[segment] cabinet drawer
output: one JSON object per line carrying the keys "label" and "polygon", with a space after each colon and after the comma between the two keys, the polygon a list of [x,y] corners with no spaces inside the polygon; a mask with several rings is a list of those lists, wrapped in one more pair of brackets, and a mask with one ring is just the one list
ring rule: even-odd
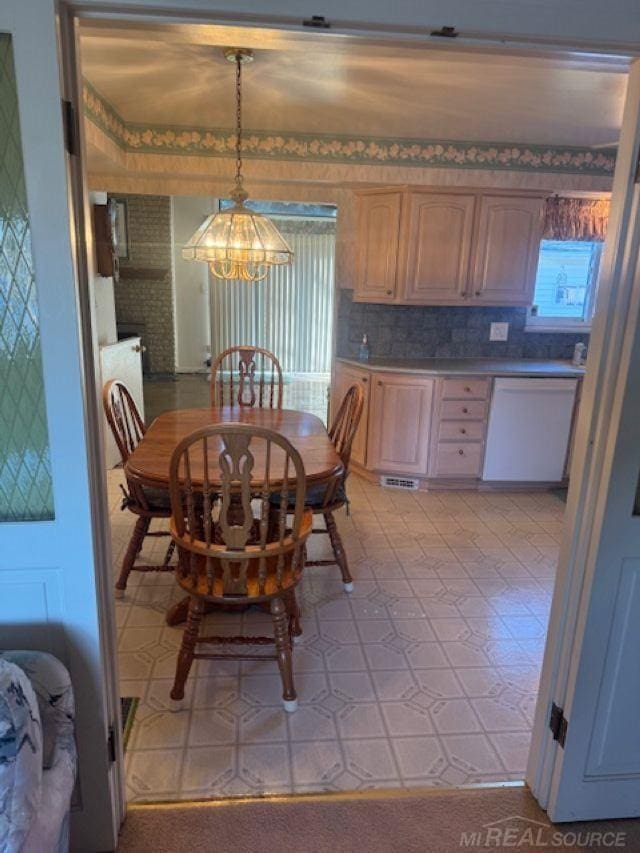
{"label": "cabinet drawer", "polygon": [[445,379],[442,383],[442,400],[475,399],[484,400],[488,397],[489,381],[486,379]]}
{"label": "cabinet drawer", "polygon": [[484,438],[485,424],[481,421],[455,421],[441,421],[439,428],[438,437],[440,441],[456,441],[460,442],[471,441],[482,441]]}
{"label": "cabinet drawer", "polygon": [[434,477],[468,477],[475,478],[480,476],[480,471],[482,455],[482,443],[441,442],[437,445],[434,469]]}
{"label": "cabinet drawer", "polygon": [[486,416],[486,402],[482,400],[456,401],[445,400],[441,402],[440,416],[441,420],[484,420]]}

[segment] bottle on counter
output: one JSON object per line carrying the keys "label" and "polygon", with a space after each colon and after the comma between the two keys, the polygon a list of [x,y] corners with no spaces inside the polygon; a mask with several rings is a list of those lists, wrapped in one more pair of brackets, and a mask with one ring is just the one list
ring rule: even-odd
{"label": "bottle on counter", "polygon": [[586,346],[583,342],[579,342],[575,344],[572,362],[573,365],[577,367],[582,366],[584,362]]}
{"label": "bottle on counter", "polygon": [[359,360],[364,361],[369,361],[370,351],[368,343],[368,338],[366,334],[364,334],[359,349],[358,356]]}

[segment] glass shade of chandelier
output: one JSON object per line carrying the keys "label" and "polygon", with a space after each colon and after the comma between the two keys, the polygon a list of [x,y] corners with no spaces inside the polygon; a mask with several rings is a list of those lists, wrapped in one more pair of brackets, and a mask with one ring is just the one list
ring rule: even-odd
{"label": "glass shade of chandelier", "polygon": [[242,64],[253,60],[253,53],[249,50],[232,48],[225,50],[225,57],[236,65],[236,163],[235,184],[230,196],[234,203],[232,207],[210,214],[182,249],[182,258],[208,263],[211,272],[216,278],[257,282],[264,279],[273,265],[291,264],[293,257],[293,251],[270,219],[246,207],[248,195],[243,186],[242,169]]}

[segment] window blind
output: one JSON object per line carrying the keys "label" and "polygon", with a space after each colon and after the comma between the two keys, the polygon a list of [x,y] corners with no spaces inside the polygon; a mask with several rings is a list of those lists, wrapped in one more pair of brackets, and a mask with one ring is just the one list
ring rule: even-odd
{"label": "window blind", "polygon": [[286,373],[326,373],[330,372],[334,280],[335,222],[279,222],[278,226],[295,253],[292,266],[274,267],[263,282],[227,281],[210,276],[212,356],[230,346],[252,344],[267,348],[277,356]]}

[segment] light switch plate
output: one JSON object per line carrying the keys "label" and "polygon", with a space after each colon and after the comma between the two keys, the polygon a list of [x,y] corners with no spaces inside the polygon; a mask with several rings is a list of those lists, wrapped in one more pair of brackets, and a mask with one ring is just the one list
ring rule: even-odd
{"label": "light switch plate", "polygon": [[508,341],[509,323],[505,322],[492,322],[490,326],[490,341]]}

